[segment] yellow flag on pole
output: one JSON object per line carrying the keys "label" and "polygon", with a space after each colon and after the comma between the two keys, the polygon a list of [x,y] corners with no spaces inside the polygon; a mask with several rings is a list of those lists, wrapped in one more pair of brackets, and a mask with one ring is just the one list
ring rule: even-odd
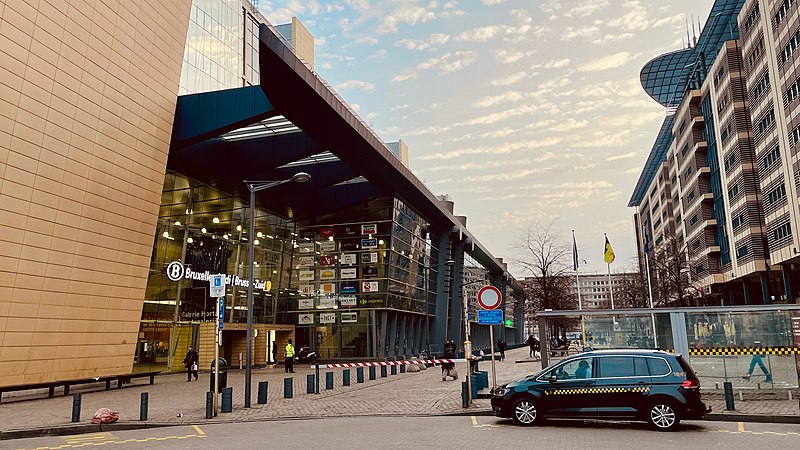
{"label": "yellow flag on pole", "polygon": [[615,259],[615,255],[612,248],[607,236],[605,236],[604,259],[604,261],[608,264],[609,264],[613,263]]}

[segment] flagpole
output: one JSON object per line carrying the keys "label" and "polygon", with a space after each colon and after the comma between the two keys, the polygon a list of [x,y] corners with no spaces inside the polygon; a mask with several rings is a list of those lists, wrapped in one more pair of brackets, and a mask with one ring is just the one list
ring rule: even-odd
{"label": "flagpole", "polygon": [[654,313],[652,311],[654,307],[652,291],[651,280],[649,266],[649,255],[648,246],[645,242],[645,256],[647,277],[649,300],[651,310],[651,317],[653,329],[654,345],[655,348],[658,348],[658,341],[656,329],[656,325]]}
{"label": "flagpole", "polygon": [[611,308],[613,311],[614,307],[614,302],[613,289],[611,276],[610,269],[610,264],[607,264],[608,274],[608,278],[610,294]]}
{"label": "flagpole", "polygon": [[[572,230],[573,238],[573,258],[576,281],[576,286],[578,301],[578,307],[579,311],[582,311],[582,304],[578,270],[578,259],[577,248],[574,229]],[[582,347],[586,346],[585,326],[584,321],[584,317],[581,312],[581,328],[582,332],[581,335]]]}

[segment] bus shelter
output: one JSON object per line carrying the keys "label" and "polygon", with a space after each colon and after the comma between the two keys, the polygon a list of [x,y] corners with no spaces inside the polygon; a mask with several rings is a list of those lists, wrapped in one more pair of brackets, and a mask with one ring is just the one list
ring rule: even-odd
{"label": "bus shelter", "polygon": [[545,310],[536,313],[538,323],[543,369],[549,365],[553,354],[560,356],[563,352],[552,348],[551,341],[553,337],[579,336],[576,348],[591,349],[650,348],[680,353],[688,360],[700,379],[704,388],[720,388],[724,382],[731,382],[734,388],[741,390],[771,389],[778,390],[798,388],[800,375],[800,305],[777,305],[625,309],[603,310]]}

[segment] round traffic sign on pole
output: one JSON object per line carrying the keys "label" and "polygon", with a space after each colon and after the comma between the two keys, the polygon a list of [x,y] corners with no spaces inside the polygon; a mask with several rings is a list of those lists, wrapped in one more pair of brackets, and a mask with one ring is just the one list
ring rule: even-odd
{"label": "round traffic sign on pole", "polygon": [[481,288],[478,293],[478,303],[482,309],[491,310],[498,308],[500,305],[502,300],[502,296],[498,288],[490,285]]}

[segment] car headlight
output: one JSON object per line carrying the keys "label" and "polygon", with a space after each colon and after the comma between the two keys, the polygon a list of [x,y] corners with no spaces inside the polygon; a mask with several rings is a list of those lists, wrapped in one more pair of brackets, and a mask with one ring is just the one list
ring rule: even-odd
{"label": "car headlight", "polygon": [[494,394],[495,396],[499,396],[501,397],[505,395],[508,391],[508,388],[503,387],[499,387],[495,389]]}

